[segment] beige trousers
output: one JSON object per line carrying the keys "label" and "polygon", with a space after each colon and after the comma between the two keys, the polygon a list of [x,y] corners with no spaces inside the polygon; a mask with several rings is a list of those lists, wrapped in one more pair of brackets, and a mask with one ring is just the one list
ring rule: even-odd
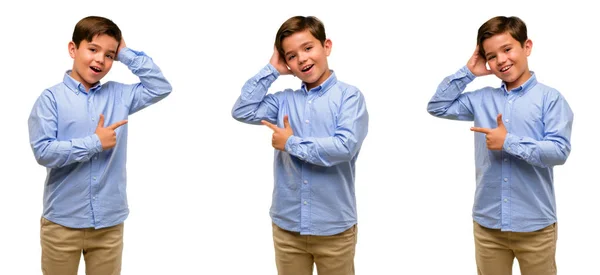
{"label": "beige trousers", "polygon": [[555,223],[538,231],[530,232],[503,232],[498,229],[488,229],[474,222],[474,233],[477,267],[479,275],[512,275],[513,260],[516,257],[519,262],[520,269],[522,275],[557,275],[557,270],[555,260],[555,255],[557,239],[557,224]]}
{"label": "beige trousers", "polygon": [[279,275],[308,275],[313,274],[313,266],[316,264],[318,275],[354,275],[354,262],[355,248],[357,241],[357,225],[353,226],[344,232],[330,236],[301,235],[297,232],[292,232],[284,230],[273,224],[273,235],[277,269]]}
{"label": "beige trousers", "polygon": [[76,275],[77,273],[81,254],[83,253],[86,266],[86,275],[120,275],[123,244],[123,239],[124,223],[112,227],[99,229],[87,228],[80,229],[65,227],[42,218],[40,232],[42,252],[42,271],[44,275]]}

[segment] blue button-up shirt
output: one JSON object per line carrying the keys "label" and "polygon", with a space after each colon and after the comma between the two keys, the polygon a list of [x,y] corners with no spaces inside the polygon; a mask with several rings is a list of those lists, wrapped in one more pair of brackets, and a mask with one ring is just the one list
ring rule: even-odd
{"label": "blue button-up shirt", "polygon": [[100,113],[105,116],[105,127],[121,120],[126,120],[128,116],[166,97],[171,92],[171,86],[151,59],[142,52],[137,52],[125,47],[119,51],[118,59],[140,78],[141,83],[129,85],[113,82],[98,84],[86,91],[84,86],[69,75],[71,71],[67,71],[62,82],[44,91],[34,104],[28,121],[30,141],[37,162],[48,168],[43,197],[43,218],[70,228],[101,228],[121,224],[129,214],[126,193],[126,174],[127,124],[116,129],[117,142],[115,147],[104,151],[98,137],[95,133]]}
{"label": "blue button-up shirt", "polygon": [[497,128],[497,115],[502,114],[504,124],[508,132],[502,150],[495,151],[487,149],[485,133],[475,133],[476,190],[473,211],[473,219],[482,226],[506,231],[527,232],[538,230],[557,221],[553,178],[553,166],[564,164],[571,150],[570,140],[573,118],[573,114],[566,100],[558,91],[538,82],[534,73],[524,84],[507,92],[505,82],[498,88],[487,87],[475,91],[462,93],[466,87],[475,77],[466,66],[456,73],[444,79],[428,104],[428,112],[434,116],[457,120],[474,121],[475,127]]}
{"label": "blue button-up shirt", "polygon": [[279,227],[305,235],[332,235],[342,232],[354,225],[357,221],[355,190],[355,164],[363,141],[368,132],[368,115],[364,98],[357,88],[337,80],[334,71],[328,79],[319,86],[307,91],[305,85],[295,91],[290,89],[267,95],[268,88],[279,76],[279,72],[269,63],[255,76],[247,81],[242,89],[242,93],[233,107],[232,114],[235,119],[245,123],[258,124],[264,119],[283,127],[283,118],[287,114],[294,134],[287,141],[284,151],[275,150],[274,171],[275,183],[270,214],[273,222]]}

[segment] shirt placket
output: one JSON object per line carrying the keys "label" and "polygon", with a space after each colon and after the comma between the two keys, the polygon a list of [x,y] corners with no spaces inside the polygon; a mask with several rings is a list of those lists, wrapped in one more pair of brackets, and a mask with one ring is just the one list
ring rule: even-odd
{"label": "shirt placket", "polygon": [[[310,232],[310,221],[311,201],[310,192],[311,188],[310,175],[310,170],[312,165],[305,160],[302,165],[301,194],[301,231],[306,232]],[[302,129],[305,136],[312,136],[312,129],[311,124],[313,105],[314,95],[313,97],[314,92],[312,93],[307,93],[306,100],[304,104],[303,117],[304,121],[303,122]]]}
{"label": "shirt placket", "polygon": [[[98,219],[100,218],[97,211],[98,184],[100,177],[99,170],[100,172],[100,163],[97,159],[99,154],[95,154],[90,160],[90,184],[89,188],[90,192],[90,202],[92,217],[92,225],[97,226]],[[99,116],[94,105],[95,92],[90,88],[87,101],[88,111],[89,118],[91,122],[90,125],[90,129],[91,133],[94,133],[98,123]]]}
{"label": "shirt placket", "polygon": [[[511,192],[511,155],[503,150],[501,151],[502,163],[502,189],[501,199],[502,209],[502,216],[501,225],[503,229],[510,229],[512,226],[512,220],[511,205],[512,201]],[[504,110],[502,115],[503,121],[507,131],[510,132],[511,126],[512,112],[516,96],[512,92],[506,94],[505,101]]]}

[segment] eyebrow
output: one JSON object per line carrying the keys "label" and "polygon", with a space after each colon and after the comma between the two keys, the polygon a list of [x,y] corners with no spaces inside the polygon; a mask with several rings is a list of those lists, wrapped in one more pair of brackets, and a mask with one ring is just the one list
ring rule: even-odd
{"label": "eyebrow", "polygon": [[[92,42],[91,42],[87,44],[93,46],[95,47],[102,48],[101,46]],[[107,52],[115,54],[117,52],[113,50],[108,49],[110,50],[107,50]]]}
{"label": "eyebrow", "polygon": [[[307,44],[314,43],[314,41],[307,41],[300,45],[300,47],[303,47],[307,45]],[[289,54],[295,52],[293,51],[289,51],[285,53],[284,52],[284,56],[286,56],[286,58]]]}

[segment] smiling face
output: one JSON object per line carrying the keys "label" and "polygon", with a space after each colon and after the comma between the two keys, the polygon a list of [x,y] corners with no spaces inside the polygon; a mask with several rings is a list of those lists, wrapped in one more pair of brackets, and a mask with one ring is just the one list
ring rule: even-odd
{"label": "smiling face", "polygon": [[528,66],[527,58],[530,54],[532,47],[532,41],[527,39],[522,46],[509,32],[504,32],[492,36],[484,40],[482,44],[485,56],[491,71],[499,78],[506,83],[507,89],[509,91],[525,83],[531,76]]}
{"label": "smiling face", "polygon": [[111,68],[116,55],[119,44],[117,40],[111,36],[102,34],[93,37],[92,41],[83,40],[80,43],[78,48],[73,41],[69,42],[68,47],[70,56],[74,59],[73,67],[70,75],[76,80],[82,83],[85,87],[88,90],[101,80],[109,71]]}
{"label": "smiling face", "polygon": [[309,90],[322,84],[331,74],[328,65],[327,58],[330,53],[332,45],[332,41],[327,38],[323,44],[316,38],[311,33],[308,29],[302,31],[296,32],[289,36],[284,38],[281,44],[283,49],[285,61],[294,75],[302,80],[306,85]]}

